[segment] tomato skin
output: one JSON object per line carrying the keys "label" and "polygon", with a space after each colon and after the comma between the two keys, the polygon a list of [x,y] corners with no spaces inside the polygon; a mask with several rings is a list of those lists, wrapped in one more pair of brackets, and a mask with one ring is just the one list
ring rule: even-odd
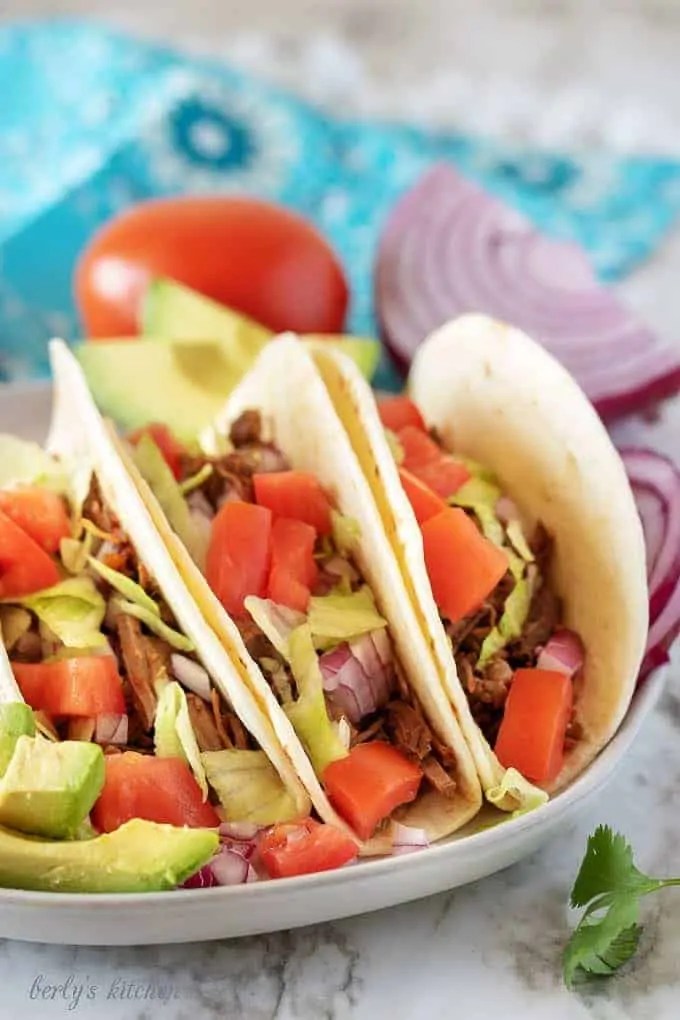
{"label": "tomato skin", "polygon": [[377,407],[383,426],[393,432],[397,433],[406,426],[411,426],[426,432],[426,426],[420,411],[410,398],[404,395],[395,395],[397,396],[383,398],[378,401]]}
{"label": "tomato skin", "polygon": [[149,435],[159,449],[163,457],[173,473],[176,480],[181,479],[182,469],[182,459],[185,453],[185,449],[183,445],[175,436],[168,426],[159,422],[152,422],[139,429],[135,430],[127,435],[127,441],[135,446],[145,434]]}
{"label": "tomato skin", "polygon": [[285,517],[304,522],[314,528],[319,535],[330,534],[332,530],[331,515],[331,508],[328,498],[316,476],[308,472],[293,470],[252,475],[256,501],[259,505],[268,507],[276,517]]}
{"label": "tomato skin", "polygon": [[413,425],[406,425],[395,434],[403,450],[404,455],[403,466],[412,471],[417,466],[437,461],[443,456],[443,452],[429,435]]}
{"label": "tomato skin", "polygon": [[12,668],[17,682],[27,703],[35,710],[42,710],[51,716],[91,717],[103,714],[123,714],[126,710],[121,679],[114,656],[99,656],[83,655],[77,657],[41,663],[12,663]]}
{"label": "tomato skin", "polygon": [[517,670],[513,677],[494,751],[503,766],[516,768],[527,778],[537,783],[550,783],[560,774],[564,759],[564,740],[573,705],[573,687],[570,677],[559,671],[526,668]]}
{"label": "tomato skin", "polygon": [[316,538],[316,530],[304,522],[288,518],[279,518],[274,521],[272,533],[272,562],[268,585],[268,597],[278,604],[303,612],[307,611],[311,589],[314,585],[318,574],[318,569],[313,555]]}
{"label": "tomato skin", "polygon": [[486,597],[491,593],[508,569],[508,560],[505,553],[481,534],[472,520],[460,508],[448,508],[440,514],[427,520],[421,528],[427,570],[435,600],[441,615],[454,622],[459,621],[481,605]]}
{"label": "tomato skin", "polygon": [[419,766],[405,757],[398,749],[382,741],[373,741],[356,745],[351,749],[348,755],[331,763],[324,771],[323,780],[324,787],[333,805],[361,839],[369,839],[380,821],[388,816],[400,805],[411,802],[416,798],[423,774]]}
{"label": "tomato skin", "polygon": [[412,473],[403,468],[399,468],[399,474],[404,492],[408,498],[418,523],[421,524],[446,509],[446,504],[444,500]]}
{"label": "tomato skin", "polygon": [[45,551],[52,554],[58,551],[61,539],[69,537],[71,533],[71,526],[64,500],[58,493],[35,487],[28,487],[7,491],[0,491],[0,510],[4,513]]}
{"label": "tomato skin", "polygon": [[92,823],[99,832],[112,832],[133,817],[178,826],[216,828],[221,822],[210,802],[203,802],[201,792],[188,766],[180,758],[162,758],[130,752],[106,755],[106,775],[104,787],[92,811]]}
{"label": "tomato skin", "polygon": [[259,855],[270,878],[280,878],[331,870],[346,864],[357,857],[358,848],[355,842],[338,828],[328,823],[321,824],[310,817],[300,823],[275,825],[265,833],[259,845]]}
{"label": "tomato skin", "polygon": [[411,471],[422,483],[444,500],[455,494],[471,477],[469,469],[461,462],[446,454],[442,454],[439,460],[410,466]]}
{"label": "tomato skin", "polygon": [[348,288],[340,262],[323,237],[306,220],[281,206],[245,197],[191,197],[162,198],[137,204],[106,223],[93,238],[79,260],[75,275],[76,302],[89,338],[135,336],[138,332],[141,304],[150,281],[159,275],[172,278],[278,332],[289,329],[301,333],[342,333],[348,304]]}
{"label": "tomato skin", "polygon": [[272,515],[270,509],[241,501],[230,501],[223,504],[213,521],[206,561],[206,577],[210,586],[228,613],[234,616],[241,616],[244,612],[244,598],[250,595],[265,598],[271,560],[272,528]]}
{"label": "tomato skin", "polygon": [[21,597],[53,586],[61,581],[61,575],[57,565],[37,542],[12,520],[4,511],[0,510],[0,598]]}

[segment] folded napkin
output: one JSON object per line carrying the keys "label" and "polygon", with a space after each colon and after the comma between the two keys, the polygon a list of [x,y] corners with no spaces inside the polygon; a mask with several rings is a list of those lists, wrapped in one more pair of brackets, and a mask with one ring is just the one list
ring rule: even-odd
{"label": "folded napkin", "polygon": [[[186,56],[89,23],[50,20],[0,28],[0,377],[8,380],[47,375],[46,339],[55,333],[76,341],[81,333],[71,293],[71,275],[78,252],[98,226],[129,204],[153,196],[202,192],[245,193],[283,202],[313,220],[340,254],[351,282],[352,302],[349,329],[360,334],[374,334],[372,270],[377,238],[392,204],[434,161],[447,160],[529,216],[544,231],[581,242],[601,277],[616,280],[652,252],[680,211],[680,164],[667,158],[614,157],[602,152],[575,155],[518,148],[455,132],[424,131],[413,125],[337,119],[282,91],[222,64]],[[376,384],[389,386],[395,381],[385,362]]]}

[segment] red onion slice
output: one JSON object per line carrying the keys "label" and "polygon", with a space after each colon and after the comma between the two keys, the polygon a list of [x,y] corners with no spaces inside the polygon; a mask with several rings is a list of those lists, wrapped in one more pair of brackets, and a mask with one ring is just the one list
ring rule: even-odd
{"label": "red onion slice", "polygon": [[96,716],[96,721],[94,737],[94,741],[103,745],[127,745],[129,722],[127,714],[109,714]]}
{"label": "red onion slice", "polygon": [[584,659],[584,650],[582,642],[578,634],[565,628],[555,632],[540,652],[537,661],[537,667],[541,669],[552,670],[564,673],[571,678],[582,667]]}
{"label": "red onion slice", "polygon": [[651,450],[629,447],[620,450],[642,520],[647,550],[647,563],[650,598],[650,626],[645,657],[640,673],[640,680],[644,680],[652,670],[668,661],[668,652],[673,642],[680,632],[680,471],[668,458]]}
{"label": "red onion slice", "polygon": [[217,885],[223,886],[243,884],[253,880],[254,871],[248,860],[236,850],[226,847],[221,847],[219,853],[210,861],[210,866]]}
{"label": "red onion slice", "polygon": [[395,822],[393,825],[393,855],[401,855],[414,852],[429,847],[429,842],[425,830],[418,828],[408,826]]}
{"label": "red onion slice", "polygon": [[217,886],[218,884],[210,864],[206,864],[197,872],[183,883],[182,888],[186,889],[209,888]]}
{"label": "red onion slice", "polygon": [[211,688],[209,675],[202,665],[183,655],[176,653],[171,653],[171,663],[173,674],[180,683],[205,701],[210,701],[211,695]]}
{"label": "red onion slice", "polygon": [[389,639],[385,637],[388,653],[381,638],[376,644],[374,637],[382,631],[374,631],[361,636],[350,643],[345,642],[320,657],[319,664],[323,678],[324,690],[332,704],[347,717],[352,724],[358,725],[364,717],[374,712],[388,700],[392,684],[393,670],[391,654],[385,663],[381,655],[389,654]]}
{"label": "red onion slice", "polygon": [[402,368],[407,368],[419,343],[433,330],[460,314],[475,311],[505,320],[544,344],[572,373],[604,418],[615,418],[663,398],[680,389],[680,358],[673,347],[659,338],[621,303],[616,293],[597,282],[584,253],[576,244],[554,240],[542,235],[523,217],[445,164],[434,167],[396,204],[380,240],[376,269],[376,302],[381,328],[392,353]]}

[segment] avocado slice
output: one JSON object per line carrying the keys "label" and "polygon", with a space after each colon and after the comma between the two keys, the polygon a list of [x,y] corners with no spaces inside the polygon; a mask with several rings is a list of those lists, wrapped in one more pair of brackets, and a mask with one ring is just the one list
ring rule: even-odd
{"label": "avocado slice", "polygon": [[181,884],[209,861],[219,847],[218,832],[208,829],[176,827],[133,818],[113,832],[87,840],[59,842],[42,840],[19,834],[0,827],[0,887],[60,892],[111,893],[151,892],[172,889]]}
{"label": "avocado slice", "polygon": [[32,710],[28,705],[22,702],[8,702],[0,705],[0,776],[4,776],[15,750],[18,739],[22,736],[33,737],[36,731],[35,722]]}
{"label": "avocado slice", "polygon": [[[258,353],[274,333],[255,321],[171,279],[158,278],[151,283],[147,292],[142,310],[141,331],[143,335],[152,338],[185,339],[208,338],[229,343],[231,350],[230,355],[234,365],[241,364],[244,372],[249,368]],[[329,334],[306,334],[303,339],[311,343],[331,344],[354,360],[369,382],[375,373],[380,357],[380,343],[375,339]]]}
{"label": "avocado slice", "polygon": [[20,831],[52,838],[68,838],[74,836],[93,806],[104,784],[105,775],[104,754],[99,745],[82,741],[67,741],[53,743],[41,737],[19,736],[8,766],[0,784],[0,824]]}

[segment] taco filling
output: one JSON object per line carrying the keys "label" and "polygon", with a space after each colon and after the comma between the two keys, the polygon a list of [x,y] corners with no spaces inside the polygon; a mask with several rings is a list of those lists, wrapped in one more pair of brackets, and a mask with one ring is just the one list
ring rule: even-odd
{"label": "taco filling", "polygon": [[421,529],[426,564],[431,586],[474,720],[504,767],[513,766],[536,783],[550,783],[561,770],[564,753],[582,737],[573,699],[583,668],[584,652],[579,636],[563,625],[561,602],[550,583],[554,540],[540,522],[527,530],[514,503],[502,492],[497,478],[482,465],[448,454],[435,430],[428,430],[417,407],[406,397],[384,399],[379,408],[403,485]]}
{"label": "taco filling", "polygon": [[455,754],[434,733],[395,656],[387,625],[362,574],[353,552],[359,532],[357,522],[335,511],[332,500],[313,474],[294,470],[281,449],[265,436],[260,412],[247,409],[232,423],[225,451],[218,456],[188,453],[176,460],[168,456],[169,444],[152,429],[133,437],[135,462],[157,497],[174,528],[205,573],[208,583],[240,630],[244,642],[297,733],[333,806],[363,840],[384,829],[393,812],[430,788],[450,799],[457,793]]}
{"label": "taco filling", "polygon": [[[43,737],[53,741],[83,741],[100,744],[105,756],[105,782],[89,816],[95,832],[112,833],[133,817],[178,826],[224,829],[220,861],[197,884],[228,884],[257,878],[249,859],[256,849],[264,873],[273,876],[334,868],[356,857],[357,845],[335,827],[299,817],[299,807],[265,754],[217,689],[152,576],[106,501],[94,473],[80,507],[56,461],[43,454],[39,482],[0,489],[0,627],[14,677]],[[233,852],[237,856],[227,868],[223,855]],[[298,845],[297,855],[287,847],[288,836]]]}

